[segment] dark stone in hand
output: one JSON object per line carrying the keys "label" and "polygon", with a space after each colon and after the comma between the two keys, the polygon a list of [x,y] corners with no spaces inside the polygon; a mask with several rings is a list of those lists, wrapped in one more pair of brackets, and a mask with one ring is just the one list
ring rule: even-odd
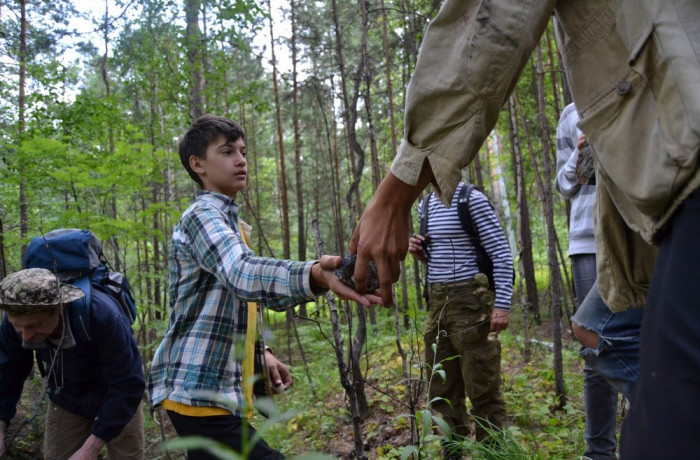
{"label": "dark stone in hand", "polygon": [[595,185],[595,175],[594,154],[591,146],[586,142],[582,149],[580,150],[577,163],[574,174],[574,176],[579,183],[585,185]]}
{"label": "dark stone in hand", "polygon": [[[356,289],[353,277],[357,255],[355,254],[350,254],[343,258],[342,264],[334,270],[334,274],[345,284],[354,290]],[[367,292],[373,292],[379,290],[379,283],[376,265],[375,261],[370,261],[366,282]]]}

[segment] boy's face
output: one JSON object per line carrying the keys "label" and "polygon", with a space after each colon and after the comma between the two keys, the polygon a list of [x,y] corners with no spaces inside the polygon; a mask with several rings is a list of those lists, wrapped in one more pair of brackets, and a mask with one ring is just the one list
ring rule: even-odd
{"label": "boy's face", "polygon": [[244,140],[240,139],[230,143],[222,134],[207,147],[205,159],[194,156],[190,156],[190,166],[201,178],[203,185],[203,189],[224,194],[235,200],[238,192],[244,189],[247,183],[247,162],[246,158],[247,152]]}

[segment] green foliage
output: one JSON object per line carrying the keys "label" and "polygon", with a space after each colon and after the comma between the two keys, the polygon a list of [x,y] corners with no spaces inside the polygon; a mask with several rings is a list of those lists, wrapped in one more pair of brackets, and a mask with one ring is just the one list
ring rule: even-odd
{"label": "green foliage", "polygon": [[[578,344],[570,343],[564,348],[565,382],[570,400],[562,412],[556,410],[555,385],[551,354],[548,348],[532,348],[533,359],[528,363],[521,362],[522,337],[513,334],[518,331],[517,316],[511,320],[511,328],[500,335],[503,348],[503,385],[510,422],[506,429],[490,433],[499,447],[499,452],[491,452],[487,446],[468,441],[463,445],[474,458],[513,459],[565,459],[578,457],[584,449],[583,430],[584,424],[581,363],[577,353]],[[414,458],[436,458],[449,429],[444,422],[425,408],[425,393],[416,414],[412,415],[405,410],[405,382],[401,376],[401,362],[396,352],[393,331],[393,319],[386,310],[380,310],[379,323],[369,335],[365,373],[369,382],[378,382],[368,389],[372,414],[362,435],[371,446],[368,457],[385,459]],[[330,328],[322,322],[318,325],[299,323],[298,329],[308,362],[312,382],[308,381],[304,367],[295,353],[293,366],[294,386],[275,400],[281,411],[296,409],[297,413],[283,425],[273,425],[265,435],[266,442],[289,454],[302,454],[311,451],[324,452],[341,437],[351,437],[351,420],[345,404],[333,351],[330,344],[318,330]],[[415,418],[421,440],[419,444],[396,445],[381,439],[386,429],[405,434],[410,433],[410,418]],[[285,346],[275,343],[273,347],[279,357]],[[425,312],[420,312],[418,323],[423,324]],[[534,336],[543,342],[551,338]],[[415,332],[403,331],[404,338]],[[277,333],[277,343],[285,335]]]}
{"label": "green foliage", "polygon": [[[483,426],[488,436],[488,442],[478,442],[472,439],[467,439],[458,441],[454,441],[447,443],[448,448],[463,452],[469,455],[472,459],[495,460],[543,460],[550,457],[542,457],[538,453],[534,454],[528,453],[520,443],[518,439],[520,434],[517,428],[508,427],[501,429],[493,428],[495,427]],[[475,423],[484,425],[479,420],[475,420]]]}

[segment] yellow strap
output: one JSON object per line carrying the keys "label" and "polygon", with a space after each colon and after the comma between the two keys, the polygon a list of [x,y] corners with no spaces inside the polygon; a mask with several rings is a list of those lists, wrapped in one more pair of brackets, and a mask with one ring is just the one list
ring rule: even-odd
{"label": "yellow strap", "polygon": [[178,413],[178,414],[195,417],[200,417],[224,415],[231,415],[231,411],[218,407],[204,407],[192,406],[180,403],[167,399],[165,399],[161,404],[164,409]]}
{"label": "yellow strap", "polygon": [[[242,373],[245,414],[246,418],[251,418],[253,414],[253,397],[254,375],[255,343],[257,335],[257,303],[248,301],[247,326],[244,349],[245,353],[242,362]],[[239,229],[242,240],[249,248],[250,245],[243,228],[239,221]]]}

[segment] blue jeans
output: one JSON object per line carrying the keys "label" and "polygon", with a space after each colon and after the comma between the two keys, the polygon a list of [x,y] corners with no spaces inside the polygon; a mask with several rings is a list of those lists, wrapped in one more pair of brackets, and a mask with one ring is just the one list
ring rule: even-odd
{"label": "blue jeans", "polygon": [[696,189],[680,206],[669,223],[668,233],[661,237],[658,255],[650,287],[642,325],[640,351],[640,370],[629,414],[625,419],[621,441],[621,458],[628,460],[679,459],[696,459],[700,452],[700,294],[700,244],[698,238],[700,223],[700,189]]}
{"label": "blue jeans", "polygon": [[596,266],[596,258],[595,254],[576,254],[570,256],[572,268],[572,276],[577,304],[577,308],[581,306],[586,296],[592,287],[596,280],[597,275]]}
{"label": "blue jeans", "polygon": [[[616,425],[618,396],[617,391],[596,369],[598,365],[596,355],[586,360],[583,348],[581,354],[585,361],[584,370],[584,399],[586,418],[584,437],[586,441],[586,448],[584,455],[595,460],[608,460],[616,458],[615,454],[617,446],[615,431]],[[596,275],[596,263],[595,254],[579,254],[571,257],[574,286],[576,296],[579,307],[572,320],[587,329],[599,332],[597,315],[610,310],[600,301],[600,305],[596,303],[589,304],[585,303],[586,296],[594,289],[597,294]],[[604,311],[599,310],[602,304]]]}
{"label": "blue jeans", "polygon": [[572,321],[586,329],[597,333],[600,338],[600,342],[597,349],[581,348],[580,354],[590,368],[605,378],[613,388],[621,393],[633,403],[632,390],[639,374],[639,360],[640,330],[644,309],[635,309],[614,313],[608,309],[601,297],[596,282],[576,314],[572,317]]}

